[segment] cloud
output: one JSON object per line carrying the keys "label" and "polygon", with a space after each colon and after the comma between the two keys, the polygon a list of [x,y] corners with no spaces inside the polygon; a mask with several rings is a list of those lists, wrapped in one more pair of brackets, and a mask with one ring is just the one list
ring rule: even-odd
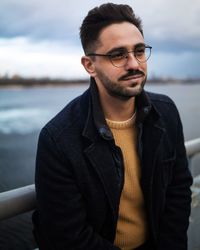
{"label": "cloud", "polygon": [[88,77],[83,68],[80,61],[81,56],[83,52],[75,46],[66,42],[51,42],[47,41],[33,42],[22,37],[21,38],[5,39],[0,39],[0,75],[3,75],[5,72],[10,75],[19,74],[25,77],[32,77],[37,76],[37,77],[70,78],[78,78],[82,77],[84,78]]}
{"label": "cloud", "polygon": [[146,39],[152,43],[159,51],[177,51],[182,52],[186,50],[189,51],[195,51],[200,50],[200,42],[199,44],[200,36],[200,2],[197,0],[193,0],[192,2],[188,0],[170,0],[166,1],[162,0],[151,0],[146,2],[137,0],[133,3],[137,10],[139,14],[142,18],[144,26],[144,31]]}
{"label": "cloud", "polygon": [[175,53],[163,52],[153,53],[151,58],[149,60],[148,71],[150,76],[160,76],[168,78],[169,77],[184,78],[191,78],[200,77],[199,64],[200,66],[200,52],[195,53],[184,51],[186,52],[179,53]]}
{"label": "cloud", "polygon": [[[5,72],[11,76],[15,74],[19,74],[25,77],[37,77],[68,78],[70,79],[75,78],[88,78],[88,75],[81,64],[80,59],[83,53],[82,48],[65,41],[60,42],[56,41],[33,41],[23,37],[19,38],[7,39],[0,39],[0,75],[4,75]],[[184,52],[179,53],[159,52],[154,53],[154,50],[148,62],[148,68],[149,76],[153,76],[176,77],[180,78],[185,77],[200,77],[199,64],[200,66],[200,53]]]}
{"label": "cloud", "polygon": [[0,14],[1,18],[0,27],[0,32],[1,36],[6,37],[10,37],[25,36],[36,39],[61,39],[66,38],[70,39],[74,37],[78,33],[78,29],[74,29],[77,25],[76,20],[79,21],[78,14],[75,10],[75,6],[63,0],[55,1],[48,0],[40,1],[36,0],[32,1],[17,0],[1,0],[0,7]]}
{"label": "cloud", "polygon": [[[71,1],[61,0],[0,0],[0,74],[7,72],[11,74],[18,73],[25,75],[52,76],[70,77],[74,75],[85,76],[85,72],[80,64],[80,57],[82,53],[79,37],[79,28],[84,17],[90,9],[105,2],[101,0],[91,0],[83,1],[75,0]],[[165,75],[170,74],[186,76],[191,75],[200,75],[198,67],[200,64],[200,14],[200,4],[199,0],[193,0],[192,2],[188,0],[151,0],[147,1],[143,0],[115,0],[112,2],[127,4],[131,5],[137,14],[142,18],[144,29],[145,39],[153,48],[153,57],[150,63],[150,72],[157,72]]]}
{"label": "cloud", "polygon": [[[79,27],[82,21],[83,17],[87,14],[88,10],[105,2],[100,0],[80,1],[76,0],[72,1],[60,0],[28,0],[1,0],[0,5],[0,15],[1,19],[0,26],[0,31],[1,37],[8,37],[25,36],[37,39],[66,39],[78,41]],[[184,49],[187,47],[193,49],[200,49],[200,45],[199,41],[200,37],[200,2],[196,0],[191,1],[187,0],[170,0],[166,1],[162,0],[149,0],[148,2],[141,0],[129,1],[127,0],[122,3],[131,5],[139,16],[141,16],[144,24],[145,33],[147,38],[155,43],[166,45],[174,43],[174,46],[178,49]],[[115,0],[114,3],[121,3],[123,2]]]}

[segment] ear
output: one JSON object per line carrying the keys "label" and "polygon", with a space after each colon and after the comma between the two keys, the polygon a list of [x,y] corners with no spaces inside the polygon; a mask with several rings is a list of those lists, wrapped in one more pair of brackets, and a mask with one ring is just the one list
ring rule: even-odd
{"label": "ear", "polygon": [[85,69],[90,75],[91,77],[95,77],[96,75],[94,62],[91,58],[87,56],[83,56],[81,59],[81,62]]}

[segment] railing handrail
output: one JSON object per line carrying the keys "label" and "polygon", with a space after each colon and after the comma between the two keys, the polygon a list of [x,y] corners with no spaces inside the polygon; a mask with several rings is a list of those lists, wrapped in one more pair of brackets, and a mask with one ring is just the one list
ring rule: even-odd
{"label": "railing handrail", "polygon": [[190,140],[185,142],[186,152],[187,152],[187,156],[190,157],[200,152],[200,138],[195,138],[197,139]]}
{"label": "railing handrail", "polygon": [[[31,185],[25,186],[23,187],[8,191],[0,193],[0,220],[6,219],[22,213],[27,212],[33,210],[36,206],[35,185],[33,184]],[[200,153],[200,138],[199,138],[185,142],[186,151],[188,157],[192,157],[194,155],[198,153]]]}
{"label": "railing handrail", "polygon": [[34,183],[30,185],[11,190],[4,192],[0,193],[0,220],[6,219],[14,216],[20,214],[33,210],[36,206],[35,187]]}

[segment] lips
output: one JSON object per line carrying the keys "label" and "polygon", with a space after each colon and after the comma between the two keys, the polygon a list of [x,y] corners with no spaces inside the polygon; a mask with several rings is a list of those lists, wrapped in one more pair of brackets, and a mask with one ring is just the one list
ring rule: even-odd
{"label": "lips", "polygon": [[121,80],[119,81],[134,80],[140,78],[145,76],[145,75],[142,71],[138,70],[133,70],[129,71],[126,75],[124,75],[118,79]]}
{"label": "lips", "polygon": [[122,79],[124,80],[127,81],[125,80],[130,80],[137,79],[143,77],[143,75],[141,74],[136,74],[138,75],[133,75]]}

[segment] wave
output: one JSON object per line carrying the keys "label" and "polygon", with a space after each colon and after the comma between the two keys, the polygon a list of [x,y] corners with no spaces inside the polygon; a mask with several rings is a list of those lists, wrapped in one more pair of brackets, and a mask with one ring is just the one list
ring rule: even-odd
{"label": "wave", "polygon": [[8,109],[0,110],[0,132],[4,134],[18,133],[19,134],[27,134],[41,129],[51,116],[52,115],[50,111],[44,109],[34,108],[11,108],[13,109]]}

